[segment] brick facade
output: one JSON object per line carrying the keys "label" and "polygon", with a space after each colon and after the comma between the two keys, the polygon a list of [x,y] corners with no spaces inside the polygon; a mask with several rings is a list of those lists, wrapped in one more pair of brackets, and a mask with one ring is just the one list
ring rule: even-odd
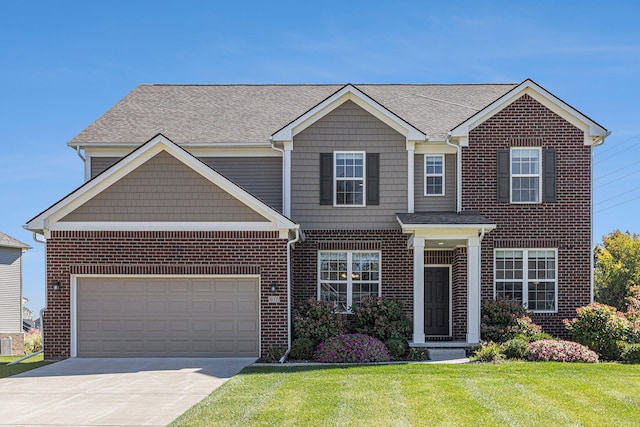
{"label": "brick facade", "polygon": [[382,280],[381,291],[383,297],[396,299],[402,301],[408,314],[413,317],[413,250],[407,247],[407,235],[398,230],[304,230],[306,238],[304,242],[295,244],[295,248],[292,252],[292,289],[294,306],[302,303],[310,298],[317,298],[318,292],[318,252],[325,250],[362,251],[373,250],[381,251],[381,274]]}
{"label": "brick facade", "polygon": [[[498,228],[487,234],[482,243],[482,300],[491,299],[494,293],[493,274],[494,248],[558,248],[558,313],[533,315],[533,319],[549,333],[562,336],[566,334],[561,319],[574,317],[576,308],[588,304],[591,298],[590,276],[591,238],[591,148],[584,145],[584,133],[526,94],[470,132],[468,147],[462,149],[462,160],[463,210],[479,210],[496,224]],[[534,204],[497,203],[496,162],[498,149],[507,149],[514,146],[523,147],[527,146],[557,149],[557,201]]]}
{"label": "brick facade", "polygon": [[[286,239],[278,239],[278,232],[227,232],[109,231],[93,231],[73,232],[53,231],[47,242],[47,309],[44,314],[44,326],[45,356],[48,360],[70,357],[70,279],[72,274],[166,275],[228,275],[259,274],[261,278],[261,351],[273,346],[287,346],[287,300]],[[268,303],[268,296],[280,296],[280,303]],[[268,291],[272,282],[278,282],[277,294]],[[52,291],[53,282],[61,282],[61,291]]]}

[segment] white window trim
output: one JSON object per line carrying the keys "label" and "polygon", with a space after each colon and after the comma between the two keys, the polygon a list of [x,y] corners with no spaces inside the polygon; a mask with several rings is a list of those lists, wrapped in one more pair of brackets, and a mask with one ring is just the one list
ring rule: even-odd
{"label": "white window trim", "polygon": [[[321,301],[321,254],[332,253],[347,253],[347,302],[346,300],[347,311],[341,313],[352,313],[349,309],[353,304],[353,281],[351,276],[352,270],[352,255],[355,253],[374,253],[378,254],[378,262],[379,268],[378,281],[378,297],[382,297],[382,260],[381,251],[377,250],[355,250],[351,251],[347,250],[319,250],[317,254],[317,300]],[[342,282],[340,281],[324,281],[327,282]]]}
{"label": "white window trim", "polygon": [[[423,188],[423,195],[427,197],[440,197],[445,196],[445,154],[425,154],[423,158],[423,174],[424,180],[423,178],[424,183]],[[442,174],[427,174],[426,168],[427,164],[426,163],[427,157],[440,157],[442,161]],[[442,192],[439,194],[427,194],[427,177],[436,177],[441,175],[442,179]]]}
{"label": "white window trim", "polygon": [[[558,248],[494,248],[493,273],[493,295],[495,300],[497,294],[497,289],[496,285],[498,282],[496,278],[497,274],[496,264],[498,251],[523,251],[523,278],[521,279],[523,304],[528,311],[535,313],[558,313],[558,278],[559,274],[558,257]],[[554,252],[555,262],[555,277],[554,281],[555,300],[554,302],[555,306],[553,310],[530,310],[528,307],[528,267],[529,251],[541,251],[541,250]],[[517,282],[519,279],[511,279],[503,281],[513,282]],[[544,280],[548,282],[552,280]]]}
{"label": "white window trim", "polygon": [[[542,183],[543,179],[542,174],[542,147],[510,147],[509,164],[509,194],[511,204],[542,204]],[[514,175],[512,172],[512,162],[513,158],[512,153],[516,150],[536,150],[539,152],[538,157],[538,174],[520,174]],[[513,177],[523,178],[532,177],[538,177],[538,201],[513,201]]]}
{"label": "white window trim", "polygon": [[[333,154],[333,206],[342,208],[365,207],[366,205],[366,151],[334,151]],[[363,184],[363,193],[362,204],[337,204],[337,184],[338,178],[336,175],[336,159],[338,154],[361,154],[363,157],[363,174],[362,178]],[[351,180],[353,181],[360,180],[360,178],[340,178],[340,180],[347,181]]]}

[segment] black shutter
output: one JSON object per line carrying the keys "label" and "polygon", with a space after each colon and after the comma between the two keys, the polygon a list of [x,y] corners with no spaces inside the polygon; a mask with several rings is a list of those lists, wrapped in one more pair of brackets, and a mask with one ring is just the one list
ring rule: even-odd
{"label": "black shutter", "polygon": [[543,193],[542,202],[557,202],[556,187],[556,149],[543,149]]}
{"label": "black shutter", "polygon": [[497,202],[502,203],[510,203],[510,150],[500,149],[502,150],[497,150]]}
{"label": "black shutter", "polygon": [[320,153],[320,205],[333,205],[333,153]]}
{"label": "black shutter", "polygon": [[366,205],[380,205],[379,196],[379,153],[367,153],[366,158]]}

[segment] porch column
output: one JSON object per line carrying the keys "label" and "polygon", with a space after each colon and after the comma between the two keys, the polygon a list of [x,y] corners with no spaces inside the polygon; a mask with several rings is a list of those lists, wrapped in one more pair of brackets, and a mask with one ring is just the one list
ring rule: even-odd
{"label": "porch column", "polygon": [[413,294],[414,298],[413,311],[414,324],[413,341],[415,343],[425,343],[424,320],[424,251],[425,239],[421,237],[413,237],[414,275],[414,290]]}
{"label": "porch column", "polygon": [[467,306],[467,343],[472,344],[476,344],[480,342],[480,325],[481,321],[480,308],[480,290],[481,276],[480,265],[481,267],[480,258],[481,252],[480,241],[477,236],[470,236],[467,241],[468,245],[467,250],[468,257],[467,262],[467,270],[468,286],[467,293],[468,297]]}

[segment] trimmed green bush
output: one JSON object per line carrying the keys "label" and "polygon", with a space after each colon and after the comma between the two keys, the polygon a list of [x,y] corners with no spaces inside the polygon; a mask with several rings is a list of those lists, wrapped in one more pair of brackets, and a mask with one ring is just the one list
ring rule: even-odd
{"label": "trimmed green bush", "polygon": [[402,338],[391,338],[384,343],[387,348],[390,355],[392,359],[397,360],[402,359],[407,352],[409,347],[407,339]]}
{"label": "trimmed green bush", "polygon": [[636,364],[640,363],[640,344],[637,343],[633,344],[623,343],[621,351],[621,360],[628,363],[632,363]]}
{"label": "trimmed green bush", "polygon": [[290,359],[299,360],[311,360],[314,352],[318,344],[315,340],[307,337],[301,337],[293,340],[289,357]]}
{"label": "trimmed green bush", "polygon": [[505,299],[495,299],[497,300],[483,301],[481,312],[481,336],[484,341],[492,341],[498,343],[502,343],[514,338],[520,334],[531,337],[542,332],[541,327],[535,324],[527,315],[527,311],[519,302]]}
{"label": "trimmed green bush", "polygon": [[505,342],[501,344],[501,349],[507,359],[526,359],[530,354],[529,342],[527,339],[515,338]]}
{"label": "trimmed green bush", "polygon": [[387,362],[391,360],[390,356],[385,345],[379,340],[373,337],[363,334],[345,334],[328,338],[318,346],[314,353],[314,361],[324,363],[358,363],[381,362]]}
{"label": "trimmed green bush", "polygon": [[430,360],[429,352],[427,348],[414,347],[410,347],[406,357],[409,360],[417,361],[421,361]]}
{"label": "trimmed green bush", "polygon": [[354,305],[351,309],[354,315],[355,326],[357,332],[375,337],[384,342],[392,338],[399,338],[404,339],[410,336],[411,332],[411,323],[404,311],[402,302],[394,300],[375,297],[364,297],[360,305]]}
{"label": "trimmed green bush", "polygon": [[505,359],[505,355],[502,351],[501,346],[497,343],[489,341],[491,342],[484,342],[481,346],[474,354],[470,359],[472,361],[486,362],[499,363]]}
{"label": "trimmed green bush", "polygon": [[573,340],[585,345],[596,352],[603,360],[619,360],[621,355],[621,349],[617,341],[629,342],[632,338],[631,334],[632,330],[631,324],[625,316],[614,307],[595,302],[585,307],[577,308],[578,317],[570,320],[564,319],[565,326],[570,333]]}
{"label": "trimmed green bush", "polygon": [[312,298],[300,306],[294,311],[293,324],[293,330],[295,338],[308,338],[318,343],[323,341],[330,337],[346,333],[347,331],[347,324],[346,317],[340,313],[336,313],[332,305]]}

